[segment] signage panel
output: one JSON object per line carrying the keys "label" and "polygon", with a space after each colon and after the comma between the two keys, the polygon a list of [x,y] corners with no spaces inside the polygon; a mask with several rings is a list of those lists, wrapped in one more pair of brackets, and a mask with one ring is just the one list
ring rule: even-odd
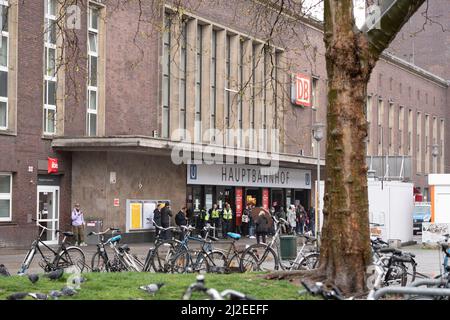
{"label": "signage panel", "polygon": [[[265,172],[264,167],[248,165],[216,165],[188,165],[187,184],[202,185],[218,185],[242,187],[286,188],[301,189],[311,189],[311,171],[307,170],[288,168],[279,168],[275,174],[270,175]],[[190,174],[191,172],[195,172],[194,176]]]}

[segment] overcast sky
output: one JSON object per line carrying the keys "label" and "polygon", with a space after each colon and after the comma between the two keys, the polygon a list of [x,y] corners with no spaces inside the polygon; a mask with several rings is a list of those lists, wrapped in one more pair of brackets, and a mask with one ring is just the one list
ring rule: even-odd
{"label": "overcast sky", "polygon": [[[303,0],[305,10],[309,13],[315,18],[319,20],[323,21],[323,0]],[[353,0],[354,4],[354,11],[356,22],[357,27],[360,28],[364,24],[365,18],[365,0]]]}

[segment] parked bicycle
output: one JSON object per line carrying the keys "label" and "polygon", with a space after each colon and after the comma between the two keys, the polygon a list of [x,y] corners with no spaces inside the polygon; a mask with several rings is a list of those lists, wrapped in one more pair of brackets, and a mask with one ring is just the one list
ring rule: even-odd
{"label": "parked bicycle", "polygon": [[146,258],[144,262],[143,271],[149,272],[152,268],[156,272],[168,272],[168,262],[170,259],[170,255],[174,252],[174,248],[179,245],[180,241],[172,237],[171,239],[165,240],[161,237],[162,233],[170,231],[172,235],[177,232],[178,229],[176,227],[172,227],[164,228],[158,225],[152,220],[153,224],[158,231],[156,235],[155,242],[155,247],[150,248],[147,254]]}
{"label": "parked bicycle", "polygon": [[390,248],[386,242],[381,239],[376,237],[372,237],[371,242],[373,253],[373,263],[381,268],[383,274],[381,286],[385,286],[398,284],[405,287],[408,283],[412,283],[416,278],[417,273],[416,268],[417,264],[415,260],[415,254],[404,252],[394,248]]}
{"label": "parked bicycle", "polygon": [[190,300],[194,292],[199,292],[207,296],[211,300],[257,300],[250,296],[232,289],[227,289],[221,292],[213,288],[207,288],[205,285],[205,280],[203,275],[198,275],[196,282],[192,284],[187,288],[182,297],[183,300]]}
{"label": "parked bicycle", "polygon": [[[93,272],[119,272],[128,270],[127,266],[125,262],[121,256],[120,252],[117,248],[117,246],[122,237],[119,235],[111,237],[105,241],[105,234],[111,231],[113,235],[121,230],[114,228],[109,228],[102,232],[90,232],[89,235],[95,235],[100,237],[100,241],[97,245],[97,251],[93,256],[91,262],[91,267]],[[108,245],[113,251],[113,257],[112,259],[108,256],[107,249]]]}
{"label": "parked bicycle", "polygon": [[[318,264],[320,253],[314,249],[311,251],[306,251],[305,248],[308,243],[314,244],[317,240],[316,238],[306,235],[303,236],[306,240],[295,259],[290,261],[283,261],[281,258],[280,241],[280,234],[282,229],[282,225],[287,224],[287,221],[281,218],[279,220],[273,216],[273,218],[275,225],[275,234],[269,244],[262,243],[250,245],[241,255],[241,270],[252,271],[271,271],[280,269],[285,270],[310,270],[316,268]],[[242,265],[245,261],[246,266]]]}
{"label": "parked bicycle", "polygon": [[[33,220],[41,230],[36,238],[33,242],[23,261],[17,274],[24,274],[29,268],[35,256],[36,252],[40,253],[42,259],[39,263],[39,266],[46,272],[53,271],[59,269],[63,269],[67,272],[77,272],[75,271],[83,272],[85,265],[85,256],[83,252],[80,248],[71,245],[66,242],[66,239],[74,236],[72,232],[65,232],[58,230],[50,229],[40,224],[34,218]],[[62,241],[56,250],[53,249],[42,240],[44,233],[48,231],[54,231],[58,234],[62,234],[64,236]],[[41,249],[41,246],[45,247],[50,252],[50,256],[46,256]]]}
{"label": "parked bicycle", "polygon": [[[227,260],[225,254],[218,250],[213,250],[212,241],[217,239],[209,236],[209,232],[216,228],[209,225],[204,227],[205,233],[205,238],[191,236],[191,232],[196,228],[189,226],[182,226],[181,228],[186,232],[185,237],[178,246],[174,247],[174,252],[170,255],[170,259],[169,263],[171,272],[175,273],[196,272],[225,272],[227,264]],[[188,247],[191,240],[200,244],[200,249],[192,250]]]}

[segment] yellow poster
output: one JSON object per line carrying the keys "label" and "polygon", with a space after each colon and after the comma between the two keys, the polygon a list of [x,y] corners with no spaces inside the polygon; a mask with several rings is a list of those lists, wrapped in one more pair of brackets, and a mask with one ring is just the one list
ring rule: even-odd
{"label": "yellow poster", "polygon": [[142,229],[142,204],[140,203],[131,203],[131,229]]}

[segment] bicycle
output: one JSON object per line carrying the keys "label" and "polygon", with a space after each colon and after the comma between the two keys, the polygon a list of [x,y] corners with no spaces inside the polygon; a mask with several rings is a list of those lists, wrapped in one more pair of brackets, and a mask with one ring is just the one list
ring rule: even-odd
{"label": "bicycle", "polygon": [[388,244],[381,239],[376,237],[371,239],[371,244],[373,252],[373,257],[374,265],[379,265],[383,270],[384,275],[382,285],[386,286],[394,284],[399,284],[405,287],[408,283],[412,283],[416,278],[417,273],[416,268],[417,264],[414,259],[415,255],[411,253],[407,253],[397,249],[388,247]]}
{"label": "bicycle", "polygon": [[[204,227],[206,233],[205,238],[198,237],[194,237],[189,234],[196,228],[189,226],[181,226],[186,232],[185,237],[178,246],[174,248],[174,252],[170,256],[169,263],[171,272],[175,273],[198,272],[226,272],[227,259],[223,252],[217,250],[213,250],[212,241],[207,238],[217,239],[209,236],[209,231],[213,230],[216,228],[209,225]],[[192,252],[189,248],[189,242],[190,240],[198,242],[201,244],[200,250]]]}
{"label": "bicycle", "polygon": [[[318,251],[313,251],[306,254],[304,252],[307,242],[315,243],[317,239],[303,234],[307,241],[304,244],[294,260],[286,263],[281,260],[281,256],[279,242],[282,224],[287,224],[287,220],[280,218],[279,220],[272,216],[275,224],[275,234],[269,244],[262,243],[250,245],[242,254],[241,262],[245,262],[246,266],[242,265],[240,266],[241,270],[252,271],[272,271],[280,269],[285,270],[310,270],[316,268],[318,265],[320,255]],[[276,252],[274,249],[275,246]]]}
{"label": "bicycle", "polygon": [[[43,260],[39,262],[39,266],[46,272],[53,271],[59,269],[63,269],[67,272],[77,272],[75,271],[83,272],[85,265],[85,256],[82,250],[75,246],[67,246],[66,239],[75,235],[71,232],[63,232],[59,230],[50,229],[39,224],[37,220],[33,219],[31,220],[37,223],[35,224],[42,229],[35,240],[33,241],[31,246],[24,259],[18,272],[19,275],[23,275],[29,268],[37,251],[39,252]],[[57,250],[53,250],[51,247],[44,243],[42,239],[43,235],[46,231],[53,231],[64,236],[62,241]],[[45,256],[40,247],[41,245],[48,249],[52,255],[49,257]],[[74,270],[73,268],[78,268],[78,270]]]}
{"label": "bicycle", "polygon": [[171,250],[181,242],[173,238],[169,240],[165,240],[161,239],[161,234],[165,231],[175,231],[178,229],[176,227],[172,227],[164,228],[158,225],[152,220],[155,227],[159,231],[156,236],[155,241],[155,247],[149,249],[143,266],[142,271],[150,272],[152,267],[155,272],[167,272],[167,262],[170,258],[170,254],[174,251]]}
{"label": "bicycle", "polygon": [[[93,256],[91,262],[91,267],[93,272],[116,272],[127,271],[127,267],[125,263],[121,258],[120,253],[116,247],[122,237],[119,235],[112,237],[105,241],[105,234],[111,231],[113,235],[121,230],[115,228],[109,228],[102,232],[90,232],[89,235],[93,235],[100,236],[100,240],[97,246],[97,252]],[[110,259],[107,253],[106,248],[109,244],[114,253],[114,258]]]}
{"label": "bicycle", "polygon": [[185,291],[182,297],[183,300],[190,300],[194,292],[199,292],[205,294],[212,300],[227,300],[225,299],[234,300],[257,300],[250,296],[232,289],[227,289],[221,292],[213,288],[207,288],[205,285],[204,275],[198,275],[195,283],[191,284]]}

